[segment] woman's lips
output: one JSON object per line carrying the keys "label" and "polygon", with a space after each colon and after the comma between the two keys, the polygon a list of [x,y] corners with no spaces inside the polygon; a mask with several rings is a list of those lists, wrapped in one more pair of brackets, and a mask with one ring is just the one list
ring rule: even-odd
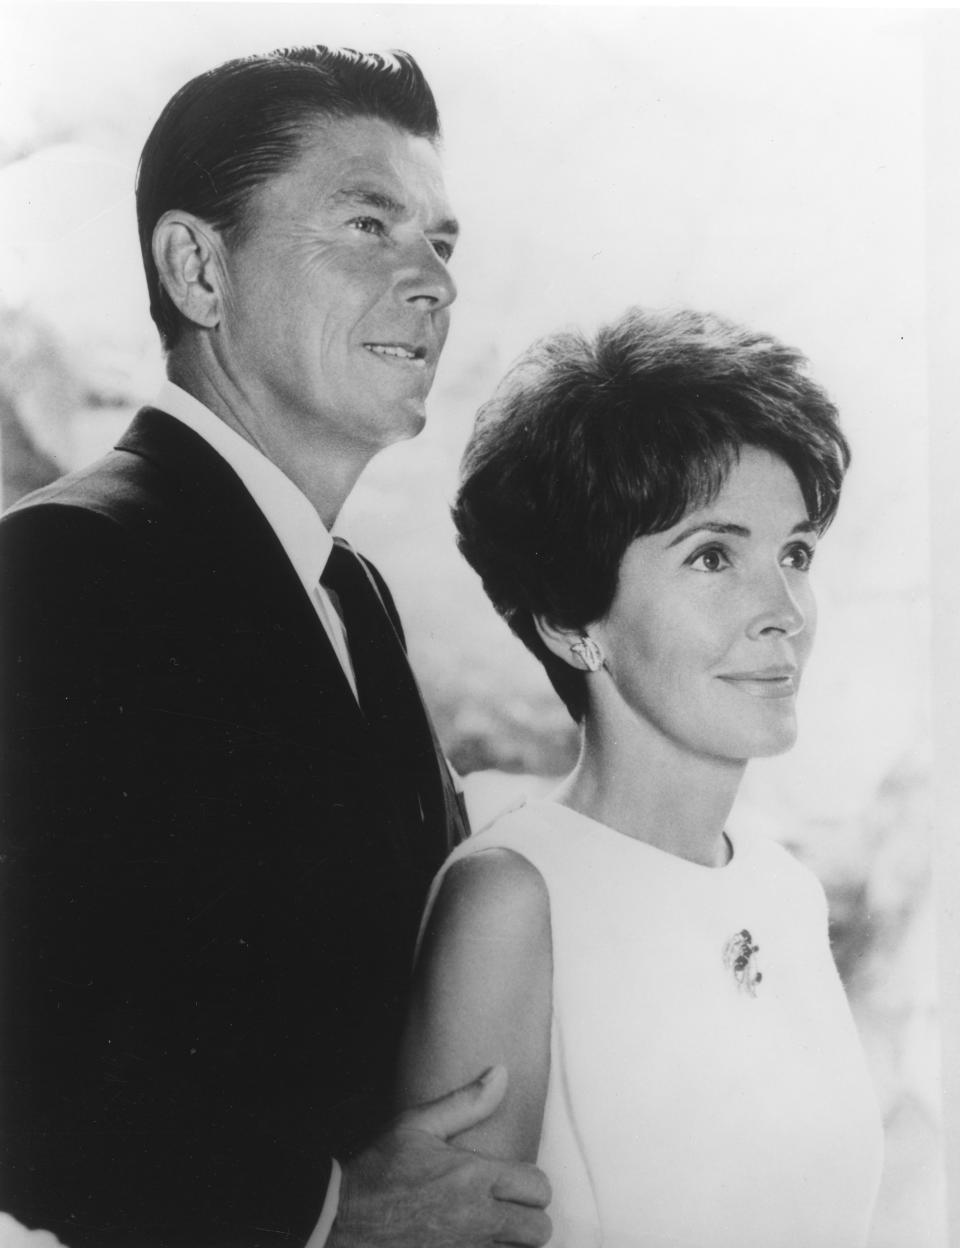
{"label": "woman's lips", "polygon": [[796,669],[783,667],[753,671],[722,674],[717,678],[745,693],[755,697],[776,699],[792,696],[796,693],[798,685],[798,673]]}

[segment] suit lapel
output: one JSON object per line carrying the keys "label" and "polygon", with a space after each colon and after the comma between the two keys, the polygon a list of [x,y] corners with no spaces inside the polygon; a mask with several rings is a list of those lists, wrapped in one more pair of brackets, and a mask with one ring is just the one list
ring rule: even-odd
{"label": "suit lapel", "polygon": [[150,408],[141,410],[117,445],[117,450],[137,455],[162,469],[170,492],[165,501],[165,517],[176,517],[181,527],[170,535],[206,569],[210,591],[225,603],[238,603],[244,630],[261,630],[275,662],[295,672],[290,685],[300,684],[300,701],[312,717],[319,713],[333,715],[352,732],[364,731],[366,725],[334,649],[280,541],[234,470],[203,438],[170,415]]}
{"label": "suit lapel", "polygon": [[278,538],[235,472],[205,440],[181,422],[157,409],[142,409],[117,445],[117,450],[145,459],[161,470],[163,525],[158,524],[171,550],[192,552],[198,597],[220,621],[233,603],[238,624],[231,642],[248,656],[248,669],[262,688],[282,687],[284,703],[290,731],[312,740],[322,722],[327,747],[354,749],[360,741],[367,755],[380,757],[374,767],[395,789],[396,807],[407,809],[396,850],[417,860],[429,879],[449,848],[464,835],[464,821],[394,619],[384,608],[392,677],[388,681],[394,712],[367,718],[360,709],[323,626]]}

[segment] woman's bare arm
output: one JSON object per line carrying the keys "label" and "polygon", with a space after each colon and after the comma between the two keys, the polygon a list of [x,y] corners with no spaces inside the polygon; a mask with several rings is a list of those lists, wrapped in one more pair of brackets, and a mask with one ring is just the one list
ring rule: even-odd
{"label": "woman's bare arm", "polygon": [[456,862],[446,874],[427,926],[420,954],[400,1062],[397,1094],[400,1109],[428,1101],[466,1082],[488,1066],[504,1064],[510,1079],[503,1102],[490,1118],[457,1138],[456,1143],[495,1157],[535,1162],[539,1142],[550,1060],[552,954],[548,895],[541,875],[527,860],[509,850],[494,848]]}

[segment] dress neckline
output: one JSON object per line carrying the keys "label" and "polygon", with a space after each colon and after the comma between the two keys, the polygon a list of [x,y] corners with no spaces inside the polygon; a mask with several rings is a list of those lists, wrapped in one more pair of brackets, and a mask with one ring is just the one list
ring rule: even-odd
{"label": "dress neckline", "polygon": [[560,812],[571,821],[590,825],[591,829],[626,846],[636,847],[636,852],[652,856],[653,861],[662,860],[665,866],[673,863],[678,871],[692,872],[703,877],[727,877],[739,873],[747,856],[749,841],[739,831],[735,832],[725,829],[724,834],[730,849],[730,859],[721,866],[709,866],[695,862],[619,831],[550,797],[543,797],[524,802],[523,806],[533,811],[544,808],[551,812]]}

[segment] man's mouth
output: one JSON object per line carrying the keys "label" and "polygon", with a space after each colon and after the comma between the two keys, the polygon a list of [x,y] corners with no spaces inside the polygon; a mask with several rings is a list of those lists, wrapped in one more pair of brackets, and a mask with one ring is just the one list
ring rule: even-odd
{"label": "man's mouth", "polygon": [[407,362],[423,366],[426,362],[427,352],[425,346],[411,346],[406,344],[390,343],[363,343],[365,349],[379,357]]}

